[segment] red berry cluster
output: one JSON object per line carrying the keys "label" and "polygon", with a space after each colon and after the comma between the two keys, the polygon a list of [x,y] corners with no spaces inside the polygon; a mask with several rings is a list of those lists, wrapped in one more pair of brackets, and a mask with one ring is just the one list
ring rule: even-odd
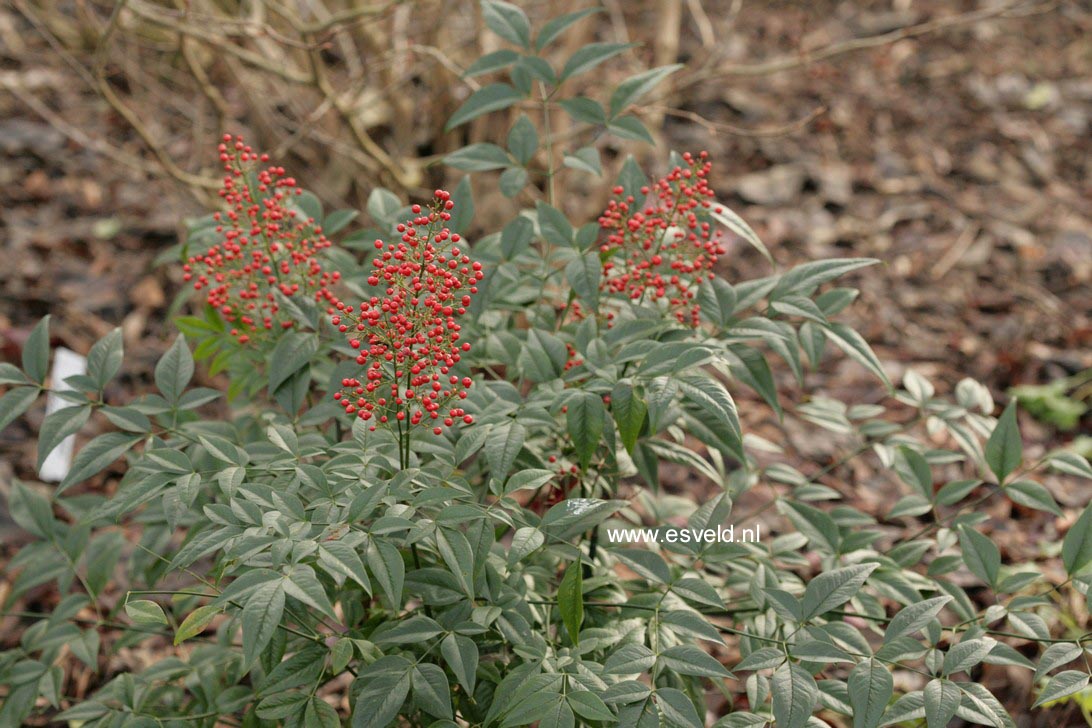
{"label": "red berry cluster", "polygon": [[465,398],[473,380],[451,372],[471,345],[462,339],[458,317],[464,314],[484,275],[481,264],[473,261],[460,246],[461,238],[446,227],[454,205],[449,192],[437,189],[433,203],[426,209],[413,205],[413,218],[396,227],[402,238],[394,244],[375,240],[376,255],[368,284],[382,291],[353,307],[339,300],[329,310],[333,324],[349,337],[349,345],[360,352],[354,361],[365,368],[358,376],[341,380],[342,389],[333,396],[349,413],[371,422],[371,430],[393,419],[399,428],[427,422],[437,435],[458,421],[470,424],[474,419],[459,406],[450,406]]}
{"label": "red berry cluster", "polygon": [[719,232],[714,230],[708,219],[708,210],[715,209],[714,194],[707,179],[711,166],[706,151],[696,157],[688,152],[682,156],[686,166],[678,166],[650,187],[641,187],[641,193],[649,199],[640,205],[632,195],[626,196],[622,187],[614,188],[615,197],[598,221],[608,235],[599,250],[608,257],[603,266],[601,290],[623,295],[636,302],[664,302],[680,322],[698,326],[700,309],[694,299],[701,280],[714,277],[712,271],[717,259],[727,251]]}
{"label": "red berry cluster", "polygon": [[194,289],[206,292],[206,299],[232,327],[230,333],[242,344],[277,328],[292,328],[295,322],[283,313],[274,291],[286,296],[307,295],[317,300],[334,300],[328,288],[340,278],[338,272],[325,272],[316,255],[331,244],[313,219],[300,216],[287,202],[303,192],[294,178],[285,176],[285,168],[278,166],[259,167],[270,160],[267,154],[258,154],[239,137],[225,134],[218,148],[225,172],[220,193],[228,210],[213,215],[223,240],[203,253],[190,257],[183,267],[185,281],[193,281]]}

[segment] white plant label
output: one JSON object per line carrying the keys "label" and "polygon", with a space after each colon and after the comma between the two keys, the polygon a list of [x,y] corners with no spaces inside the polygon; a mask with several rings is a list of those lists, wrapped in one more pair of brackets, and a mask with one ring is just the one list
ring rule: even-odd
{"label": "white plant label", "polygon": [[[53,365],[51,372],[52,391],[48,394],[46,406],[46,416],[70,404],[57,395],[57,391],[72,389],[64,383],[67,378],[86,373],[87,363],[86,358],[66,348],[60,347],[55,350]],[[49,482],[60,482],[66,477],[70,469],[74,450],[75,434],[65,438],[47,457],[43,463],[39,473],[41,480]]]}

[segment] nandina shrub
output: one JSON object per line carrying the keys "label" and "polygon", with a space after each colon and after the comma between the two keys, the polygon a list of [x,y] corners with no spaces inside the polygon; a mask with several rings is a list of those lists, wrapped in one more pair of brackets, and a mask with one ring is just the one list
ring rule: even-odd
{"label": "nandina shrub", "polygon": [[[532,99],[544,115],[564,112],[579,126],[566,151],[526,114],[517,116],[504,144],[471,144],[446,158],[452,168],[498,175],[515,215],[495,232],[466,239],[474,206],[469,179],[408,206],[383,189],[369,203],[370,226],[346,233],[355,213],[331,212],[241,139],[228,136],[218,153],[225,167],[222,211],[195,224],[179,251],[195,313],[176,319],[181,332],[154,369],[157,394],[120,402],[104,392],[123,364],[118,330],[90,349],[87,374],[48,384],[48,319],[33,330],[19,365],[0,365],[0,425],[10,424],[49,389],[69,405],[45,417],[39,433],[38,461],[92,418],[113,429],[86,442],[56,488],[17,481],[9,491],[8,509],[29,540],[7,566],[14,582],[5,602],[31,605],[5,618],[20,628],[0,654],[1,724],[146,725],[699,726],[948,724],[1015,725],[1007,708],[977,680],[984,663],[1030,671],[1036,707],[1080,699],[1088,678],[1092,506],[1074,518],[1061,542],[1043,545],[1067,573],[1004,559],[976,507],[992,497],[1060,516],[1043,474],[1089,479],[1092,469],[1080,455],[1060,450],[1026,462],[1013,403],[999,414],[986,387],[966,379],[946,398],[911,370],[895,388],[862,337],[836,318],[856,297],[836,279],[875,260],[817,260],[755,280],[727,280],[717,274],[731,234],[768,253],[748,225],[715,198],[706,154],[673,155],[653,182],[629,159],[615,183],[604,183],[597,140],[603,133],[638,140],[648,133],[628,109],[674,69],[653,69],[621,83],[606,103],[564,96],[564,82],[626,49],[611,43],[588,46],[559,66],[549,63],[551,42],[583,13],[556,18],[535,34],[514,5],[484,2],[485,21],[511,46],[482,59],[468,74],[508,73],[469,97],[449,126]],[[775,416],[817,428],[842,445],[844,458],[819,465],[744,429],[732,395],[751,388]],[[802,395],[806,372],[818,366],[836,348],[876,374],[876,396],[865,404]],[[612,186],[613,198],[598,220],[572,221],[555,193],[563,170]],[[750,527],[733,506],[748,490],[767,494],[776,529],[759,542],[715,542],[701,535],[728,525]],[[864,513],[835,474],[859,458],[903,493],[880,512]],[[683,466],[716,488],[704,503],[665,495],[659,488],[664,463]],[[772,360],[794,375],[798,387],[777,391]],[[218,388],[192,387],[197,360],[204,368]],[[140,670],[118,658],[134,648],[150,658]],[[98,475],[124,461],[116,485]],[[89,697],[72,697],[80,681],[92,687]]]}

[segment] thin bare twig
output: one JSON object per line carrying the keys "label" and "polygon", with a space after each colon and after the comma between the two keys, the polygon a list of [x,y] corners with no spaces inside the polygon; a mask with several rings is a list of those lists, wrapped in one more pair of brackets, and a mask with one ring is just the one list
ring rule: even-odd
{"label": "thin bare twig", "polygon": [[24,0],[14,0],[15,6],[24,17],[46,41],[52,50],[79,76],[86,82],[88,86],[94,87],[94,79],[87,69],[85,64],[76,59],[51,31],[47,25],[28,7]]}
{"label": "thin bare twig", "polygon": [[375,5],[350,8],[333,13],[326,20],[301,25],[297,30],[306,35],[320,35],[328,31],[335,31],[343,29],[349,23],[378,15],[395,6],[400,4],[405,0],[391,0],[391,1]]}
{"label": "thin bare twig", "polygon": [[934,19],[881,34],[839,42],[811,51],[802,50],[799,54],[777,58],[759,63],[738,65],[709,70],[680,81],[676,90],[681,90],[715,78],[763,76],[800,68],[819,61],[862,50],[888,45],[898,41],[970,24],[1005,15],[1031,5],[1030,0],[1016,0],[1002,5]]}
{"label": "thin bare twig", "polygon": [[[220,92],[211,82],[205,70],[193,53],[189,37],[182,33],[178,33],[178,46],[181,55],[202,93],[209,101],[219,116],[219,126],[223,126],[224,121],[231,116],[226,100]],[[187,9],[182,0],[174,0],[181,10]]]}
{"label": "thin bare twig", "polygon": [[[700,38],[703,47],[708,48],[714,46],[716,41],[716,36],[712,24],[701,3],[701,0],[687,0],[688,9],[694,21],[698,28]],[[739,5],[739,1],[737,0],[734,7]],[[736,12],[738,12],[738,7],[736,7]]]}
{"label": "thin bare twig", "polygon": [[129,9],[142,19],[170,29],[208,44],[228,54],[253,67],[298,85],[311,85],[312,80],[311,76],[281,64],[277,64],[262,56],[227,40],[211,32],[206,28],[198,28],[164,15],[137,0],[129,3]]}
{"label": "thin bare twig", "polygon": [[[84,70],[81,74],[103,97],[112,108],[125,119],[152,151],[163,170],[172,178],[184,184],[194,192],[198,189],[215,189],[220,185],[217,181],[189,173],[181,169],[169,158],[133,111],[123,103],[106,81],[104,73],[106,47],[119,22],[120,14],[127,4],[127,0],[121,0],[114,9],[107,26],[100,36],[94,55],[93,71],[90,75]],[[135,163],[133,159],[104,144],[96,142],[89,137],[62,120],[59,116],[30,94],[11,86],[5,86],[16,96],[66,136],[91,149],[143,171],[149,171],[143,162]],[[54,35],[21,0],[17,0],[17,7],[23,15],[27,17],[53,48],[64,48]],[[65,52],[66,59],[72,57]]]}
{"label": "thin bare twig", "polygon": [[55,129],[73,142],[133,169],[152,175],[158,173],[158,169],[141,158],[129,154],[102,141],[91,137],[76,127],[69,124],[57,113],[25,88],[9,74],[0,74],[0,87],[7,91],[41,117]]}
{"label": "thin bare twig", "polygon": [[325,98],[329,99],[361,148],[376,165],[388,175],[394,184],[404,189],[410,189],[417,185],[412,173],[400,167],[379,144],[374,141],[350,106],[339,96],[327,77],[325,68],[317,50],[312,50],[309,55],[311,64],[312,82]]}
{"label": "thin bare twig", "polygon": [[94,75],[97,76],[101,75],[106,63],[106,50],[108,47],[110,39],[119,25],[121,13],[125,8],[127,4],[127,0],[120,0],[114,7],[109,18],[105,29],[101,34],[98,40],[93,56],[93,61]]}
{"label": "thin bare twig", "polygon": [[[269,24],[252,18],[237,18],[224,15],[215,15],[195,12],[192,7],[173,11],[169,9],[156,6],[147,6],[147,9],[156,11],[162,18],[170,18],[179,23],[184,19],[197,24],[190,26],[196,29],[203,27],[215,27],[225,32],[229,38],[236,36],[247,37],[254,39],[269,38],[281,44],[301,49],[306,49],[312,46],[308,43],[285,35]],[[269,6],[280,15],[280,10],[274,6]],[[264,5],[254,7],[264,9]]]}
{"label": "thin bare twig", "polygon": [[692,111],[662,106],[650,106],[645,108],[692,121],[707,129],[713,135],[720,132],[743,137],[762,138],[769,138],[785,136],[801,131],[817,118],[825,113],[827,109],[821,106],[817,107],[800,119],[780,126],[765,128],[747,128],[710,120]]}
{"label": "thin bare twig", "polygon": [[183,184],[196,189],[217,189],[221,185],[218,180],[193,174],[180,168],[163,149],[156,138],[147,128],[133,110],[125,104],[110,85],[105,76],[105,68],[104,53],[121,12],[127,4],[127,0],[120,0],[113,13],[109,24],[100,38],[96,54],[100,61],[96,63],[94,70],[96,86],[102,96],[113,109],[124,118],[151,151],[168,176]]}
{"label": "thin bare twig", "polygon": [[465,69],[461,67],[440,49],[434,46],[413,43],[408,46],[408,51],[421,53],[432,57],[436,60],[449,71],[456,76],[457,79],[468,86],[472,91],[476,91],[481,88],[481,84],[475,78],[464,78],[463,75]]}

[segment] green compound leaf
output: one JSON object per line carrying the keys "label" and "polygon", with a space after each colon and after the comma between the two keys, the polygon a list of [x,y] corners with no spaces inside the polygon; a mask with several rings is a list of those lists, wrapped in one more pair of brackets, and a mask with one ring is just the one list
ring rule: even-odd
{"label": "green compound leaf", "polygon": [[284,612],[285,600],[284,580],[279,579],[266,582],[252,592],[242,611],[242,638],[245,667],[251,666],[272,638],[279,625]]}
{"label": "green compound leaf", "polygon": [[582,392],[568,401],[567,428],[573,442],[582,470],[587,468],[602,442],[606,410],[602,400],[599,396],[589,392]]}
{"label": "green compound leaf", "polygon": [[135,624],[162,625],[168,625],[169,623],[165,614],[161,606],[155,602],[150,600],[133,600],[125,603],[125,612]]}
{"label": "green compound leaf", "polygon": [[1032,707],[1038,707],[1044,704],[1076,693],[1084,689],[1089,683],[1090,678],[1088,673],[1072,670],[1060,672],[1052,678],[1037,699]]}
{"label": "green compound leaf", "polygon": [[571,563],[567,568],[559,585],[557,595],[558,604],[564,626],[574,645],[579,644],[579,631],[584,619],[583,586],[583,564],[578,560]]}
{"label": "green compound leaf", "polygon": [[999,483],[1003,483],[1009,474],[1013,472],[1022,463],[1022,445],[1016,417],[1016,409],[1017,403],[1014,398],[1007,406],[990,436],[985,446],[985,458],[988,466],[997,478]]}
{"label": "green compound leaf", "polygon": [[142,440],[143,436],[117,432],[110,432],[95,438],[85,445],[75,457],[69,472],[57,489],[58,494],[100,472],[116,460],[138,442]]}
{"label": "green compound leaf", "polygon": [[499,0],[482,0],[481,6],[484,20],[488,28],[506,40],[527,50],[531,49],[530,34],[530,24],[527,16],[523,10],[513,4]]}
{"label": "green compound leaf", "polygon": [[960,705],[962,692],[953,682],[938,677],[926,685],[924,692],[925,709],[928,728],[945,728],[956,713]]}
{"label": "green compound leaf", "polygon": [[459,107],[446,124],[445,131],[449,131],[463,124],[487,113],[507,108],[518,102],[523,98],[523,94],[507,83],[495,83],[484,87],[474,93]]}
{"label": "green compound leaf", "polygon": [[843,604],[855,595],[870,575],[880,565],[875,563],[856,565],[822,573],[814,578],[807,586],[802,602],[802,618],[807,620],[823,614]]}
{"label": "green compound leaf", "polygon": [[173,404],[177,402],[192,378],[194,373],[194,362],[184,336],[179,335],[156,365],[154,376],[157,387],[167,401]]}
{"label": "green compound leaf", "polygon": [[37,398],[41,390],[35,386],[22,386],[13,388],[0,397],[0,431],[28,410]]}
{"label": "green compound leaf", "polygon": [[1076,575],[1092,562],[1092,504],[1090,504],[1067,533],[1063,541],[1062,554],[1063,561],[1067,574],[1071,576]]}
{"label": "green compound leaf", "polygon": [[848,679],[848,689],[850,702],[853,708],[853,728],[875,728],[879,725],[888,702],[893,694],[893,677],[879,660],[869,659],[858,664],[852,671]]}
{"label": "green compound leaf", "polygon": [[175,633],[173,644],[177,645],[186,640],[201,634],[216,616],[222,613],[220,606],[206,605],[197,608],[186,617],[178,627]]}
{"label": "green compound leaf", "polygon": [[49,356],[49,326],[50,316],[47,315],[33,328],[26,341],[22,351],[22,362],[24,371],[31,381],[40,384],[44,383],[48,372]]}
{"label": "green compound leaf", "polygon": [[784,664],[775,671],[771,680],[771,690],[773,702],[773,712],[779,728],[802,728],[806,726],[819,697],[819,689],[812,675],[797,664]]}
{"label": "green compound leaf", "polygon": [[969,570],[988,584],[992,586],[996,584],[1001,562],[1001,556],[998,547],[992,540],[972,529],[961,526],[959,530],[959,539],[965,562]]}

